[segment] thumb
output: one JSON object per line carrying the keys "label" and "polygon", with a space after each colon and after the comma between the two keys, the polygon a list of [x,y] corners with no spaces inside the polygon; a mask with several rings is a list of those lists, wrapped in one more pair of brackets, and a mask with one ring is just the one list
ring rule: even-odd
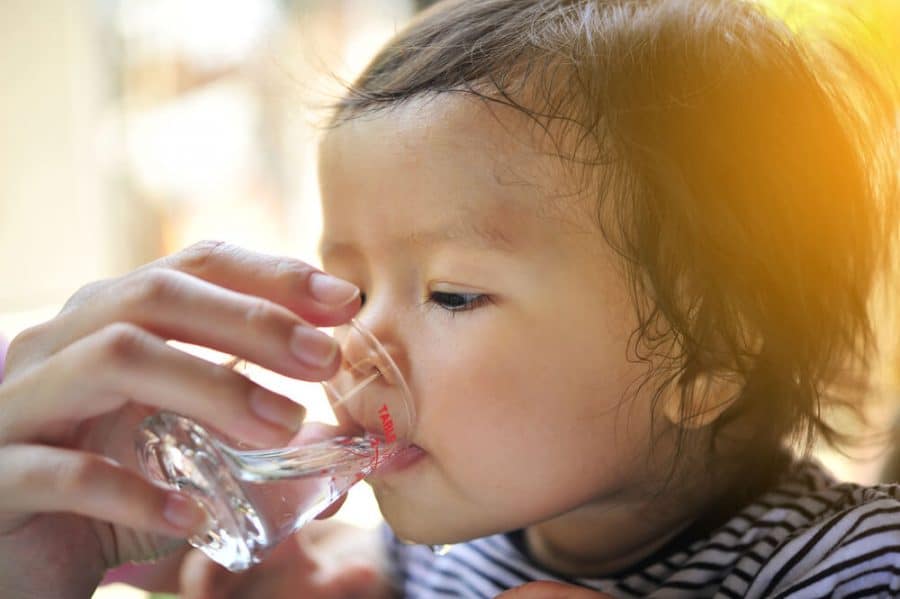
{"label": "thumb", "polygon": [[497,596],[497,599],[614,599],[610,595],[589,589],[567,584],[549,581],[534,581],[509,590]]}
{"label": "thumb", "polygon": [[234,575],[209,559],[199,550],[193,550],[187,554],[183,560],[179,576],[180,599],[211,599],[222,596],[226,596],[229,591],[228,587],[233,586]]}

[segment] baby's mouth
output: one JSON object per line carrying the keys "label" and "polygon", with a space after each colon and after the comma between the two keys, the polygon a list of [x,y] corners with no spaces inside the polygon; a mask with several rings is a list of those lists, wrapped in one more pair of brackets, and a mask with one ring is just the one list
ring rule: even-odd
{"label": "baby's mouth", "polygon": [[389,458],[382,461],[375,467],[374,475],[381,475],[396,471],[402,470],[426,456],[428,452],[416,445],[410,444],[400,448],[396,452],[392,452]]}

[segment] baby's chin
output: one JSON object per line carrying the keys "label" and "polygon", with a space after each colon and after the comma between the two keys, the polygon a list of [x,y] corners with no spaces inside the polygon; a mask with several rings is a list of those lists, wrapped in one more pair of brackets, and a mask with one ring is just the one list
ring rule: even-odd
{"label": "baby's chin", "polygon": [[388,490],[379,491],[375,486],[375,495],[382,515],[397,537],[406,543],[429,545],[451,545],[504,532],[525,526],[527,523],[516,523],[500,517],[493,518],[482,511],[475,517],[464,508],[459,509],[450,502],[441,501],[441,506],[420,504],[413,505],[408,501],[403,501]]}
{"label": "baby's chin", "polygon": [[406,543],[437,546],[442,545],[450,545],[470,541],[474,539],[495,534],[502,531],[492,531],[482,534],[460,529],[449,522],[427,522],[423,519],[417,521],[407,517],[395,518],[385,516],[386,521],[395,535],[402,541]]}
{"label": "baby's chin", "polygon": [[[567,506],[545,501],[533,502],[523,501],[521,495],[508,493],[495,497],[459,492],[459,487],[480,488],[476,483],[465,485],[450,482],[444,475],[441,465],[434,460],[432,455],[421,450],[423,454],[397,470],[377,473],[365,480],[373,490],[381,514],[398,538],[411,543],[431,545],[455,544],[527,527],[556,516]],[[496,492],[497,484],[491,488]]]}

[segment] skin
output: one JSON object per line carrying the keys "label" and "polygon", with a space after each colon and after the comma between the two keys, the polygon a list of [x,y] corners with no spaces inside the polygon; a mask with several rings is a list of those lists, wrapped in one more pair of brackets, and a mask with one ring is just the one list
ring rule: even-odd
{"label": "skin", "polygon": [[646,394],[628,395],[645,370],[627,359],[627,342],[636,322],[619,265],[589,217],[592,198],[571,183],[579,179],[552,153],[552,144],[519,113],[466,97],[445,95],[425,101],[414,100],[382,112],[354,119],[329,132],[321,147],[320,180],[323,200],[324,232],[321,247],[324,269],[359,285],[366,299],[358,317],[388,347],[405,374],[416,403],[418,422],[411,440],[427,454],[408,468],[370,479],[383,514],[400,538],[427,544],[452,543],[523,527],[532,552],[548,567],[570,575],[597,575],[617,571],[649,554],[698,517],[719,490],[698,469],[679,473],[679,486],[664,488],[673,450],[665,427],[651,436],[651,404]]}
{"label": "skin", "polygon": [[[168,338],[203,345],[251,360],[286,375],[309,380],[325,380],[336,371],[340,356],[332,341],[310,325],[333,326],[349,320],[359,307],[358,289],[346,284],[323,302],[312,294],[312,282],[317,270],[297,260],[260,255],[221,243],[202,243],[121,277],[87,285],[73,296],[57,317],[20,334],[10,345],[4,382],[0,388],[0,597],[88,597],[107,569],[125,561],[154,558],[173,550],[202,523],[203,515],[194,503],[145,481],[135,470],[134,431],[142,418],[161,409],[174,409],[254,446],[281,446],[296,434],[304,414],[302,406],[258,386],[225,367],[189,356],[164,343]],[[295,332],[300,331],[303,360],[295,351]]]}
{"label": "skin", "polygon": [[[670,466],[669,436],[659,429],[651,447],[649,399],[622,400],[643,369],[626,359],[626,343],[634,323],[619,268],[588,219],[591,201],[569,186],[572,178],[517,113],[489,112],[479,102],[445,97],[426,104],[413,102],[375,118],[355,120],[330,133],[321,148],[325,228],[322,248],[327,270],[362,287],[366,302],[358,316],[394,356],[411,387],[419,419],[411,440],[428,452],[416,465],[372,479],[383,514],[402,538],[424,543],[450,543],[521,527],[536,558],[550,568],[573,575],[595,575],[621,568],[652,552],[698,516],[719,490],[697,470],[679,471],[679,486],[662,487]],[[288,399],[265,392],[228,369],[186,356],[165,343],[168,338],[208,346],[293,377],[322,381],[334,373],[340,356],[330,352],[317,367],[297,358],[290,333],[300,327],[307,333],[300,347],[314,346],[309,327],[343,324],[361,308],[356,289],[324,303],[310,293],[315,269],[296,260],[261,255],[223,244],[205,242],[123,276],[84,286],[55,318],[20,335],[10,345],[0,407],[0,596],[87,597],[107,569],[124,561],[153,558],[172,550],[201,522],[196,508],[134,474],[132,432],[141,418],[161,408],[175,409],[248,443],[277,447],[295,435],[304,413]],[[186,596],[244,596],[257,588],[276,596],[342,596],[366,589],[379,597],[371,565],[331,570],[290,543],[270,563],[237,577],[222,574],[196,553],[165,568],[179,576]],[[570,596],[571,590],[536,582],[519,588],[519,597]],[[474,310],[448,310],[474,301]]]}
{"label": "skin", "polygon": [[[311,327],[344,324],[360,309],[359,290],[349,284],[323,298],[313,293],[313,279],[323,276],[319,270],[291,258],[261,255],[219,242],[203,242],[120,277],[86,285],[72,297],[57,317],[24,332],[11,342],[0,394],[0,597],[89,597],[107,570],[125,561],[153,559],[175,550],[154,569],[137,572],[137,584],[154,590],[181,591],[185,597],[244,597],[260,593],[269,597],[386,597],[390,591],[373,558],[374,546],[361,551],[359,533],[327,521],[308,528],[276,550],[263,566],[239,575],[227,574],[196,551],[185,554],[183,539],[202,523],[202,515],[191,502],[147,482],[135,472],[133,434],[139,420],[160,409],[174,409],[254,446],[282,446],[298,432],[304,410],[288,399],[265,391],[227,368],[190,357],[164,343],[168,338],[208,346],[294,377],[320,381],[333,375],[340,359]],[[301,357],[292,333],[302,328]],[[528,596],[543,596],[543,589],[533,587]]]}

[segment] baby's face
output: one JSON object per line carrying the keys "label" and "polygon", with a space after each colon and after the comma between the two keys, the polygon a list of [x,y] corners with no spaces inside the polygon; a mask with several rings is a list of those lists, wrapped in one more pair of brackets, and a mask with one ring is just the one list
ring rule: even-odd
{"label": "baby's face", "polygon": [[610,507],[646,492],[651,412],[644,396],[623,403],[645,367],[626,360],[626,346],[635,322],[624,282],[608,248],[589,216],[593,200],[582,193],[525,117],[507,108],[488,108],[472,98],[444,96],[429,102],[416,101],[380,115],[360,117],[329,132],[322,145],[320,178],[325,226],[321,247],[324,269],[359,285],[366,297],[359,318],[385,344],[403,371],[415,399],[418,421],[412,441],[425,452],[418,460],[370,480],[384,515],[401,538],[424,543],[450,543],[534,524],[583,506]]}

